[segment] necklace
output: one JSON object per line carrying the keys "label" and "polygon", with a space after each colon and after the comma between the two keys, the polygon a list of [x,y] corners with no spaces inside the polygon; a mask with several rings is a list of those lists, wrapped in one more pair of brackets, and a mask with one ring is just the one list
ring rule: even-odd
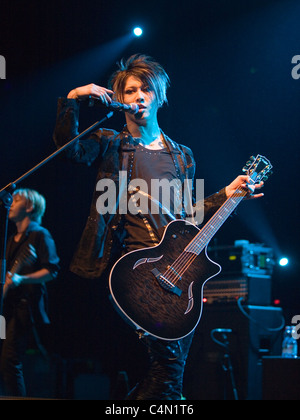
{"label": "necklace", "polygon": [[147,149],[157,149],[155,150],[163,149],[166,147],[165,144],[164,139],[162,134],[161,134],[153,140],[150,144],[146,144],[146,142],[144,142],[142,138],[138,137],[134,137],[135,140],[142,146]]}

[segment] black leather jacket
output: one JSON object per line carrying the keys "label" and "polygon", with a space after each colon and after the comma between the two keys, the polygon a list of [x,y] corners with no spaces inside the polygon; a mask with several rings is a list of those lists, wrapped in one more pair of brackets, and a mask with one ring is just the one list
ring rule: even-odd
{"label": "black leather jacket", "polygon": [[[26,231],[22,236],[19,242],[14,245],[13,235],[8,239],[7,250],[7,257],[8,269],[11,269],[16,260],[22,261],[24,252],[27,248],[29,244],[33,246],[37,255],[37,259],[33,262],[21,264],[22,269],[17,274],[24,275],[29,274],[44,268],[50,271],[53,279],[56,278],[60,269],[59,264],[59,258],[57,255],[56,246],[52,237],[48,230],[39,225],[38,223],[31,221]],[[34,284],[22,285],[16,288],[9,290],[6,298],[4,307],[5,315],[9,318],[12,309],[23,301],[30,307],[30,311],[33,319],[37,324],[50,324],[47,312],[47,288],[45,283],[40,284]]]}
{"label": "black leather jacket", "polygon": [[[71,264],[71,271],[83,278],[99,278],[106,268],[121,255],[125,231],[122,225],[122,217],[118,214],[102,215],[97,212],[96,203],[100,194],[95,189],[89,216],[75,255]],[[119,171],[127,171],[128,184],[131,178],[135,149],[133,140],[126,128],[120,133],[110,129],[100,129],[90,135],[86,139],[78,141],[66,150],[67,157],[77,163],[83,163],[90,166],[95,163],[99,167],[96,182],[102,179],[112,179],[119,189]],[[59,148],[78,135],[79,105],[78,101],[71,99],[59,98],[58,102],[57,119],[54,134],[55,145]],[[195,163],[192,152],[189,148],[179,145],[164,135],[166,143],[172,156],[178,177],[183,181],[187,178],[194,180],[195,172]],[[225,190],[206,198],[204,211],[206,217],[212,215],[226,200]]]}

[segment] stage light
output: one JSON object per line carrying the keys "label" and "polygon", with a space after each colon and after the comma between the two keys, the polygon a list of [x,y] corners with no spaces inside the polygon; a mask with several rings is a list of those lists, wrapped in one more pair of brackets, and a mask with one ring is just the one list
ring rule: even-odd
{"label": "stage light", "polygon": [[133,31],[133,32],[136,37],[140,37],[143,33],[143,31],[140,27],[136,27]]}
{"label": "stage light", "polygon": [[289,263],[289,262],[288,258],[284,257],[279,260],[279,265],[282,267],[286,267]]}

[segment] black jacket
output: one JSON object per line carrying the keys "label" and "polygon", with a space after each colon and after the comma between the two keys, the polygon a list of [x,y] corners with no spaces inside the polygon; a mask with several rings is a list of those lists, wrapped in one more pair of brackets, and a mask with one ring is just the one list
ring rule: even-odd
{"label": "black jacket", "polygon": [[[71,271],[82,277],[89,278],[99,278],[105,270],[120,254],[123,246],[124,232],[121,222],[121,216],[117,214],[107,215],[102,215],[97,212],[96,205],[99,194],[95,189],[89,216],[75,255],[71,264]],[[119,191],[119,171],[126,171],[128,183],[131,179],[135,148],[133,139],[125,127],[120,133],[110,129],[100,129],[90,135],[86,139],[78,141],[66,150],[67,157],[77,163],[82,163],[90,166],[95,163],[98,167],[98,172],[96,183],[104,178],[113,180]],[[71,99],[59,98],[58,103],[57,117],[54,135],[55,144],[59,148],[78,135],[79,105],[78,101]],[[194,180],[195,172],[195,163],[192,152],[189,148],[179,145],[164,135],[166,143],[172,156],[178,177],[183,183],[186,178]],[[225,191],[223,190],[206,199],[204,205],[205,216],[212,215],[224,202],[226,198]]]}
{"label": "black jacket", "polygon": [[[18,274],[23,275],[30,274],[44,268],[50,271],[54,280],[57,276],[59,271],[59,258],[57,255],[55,244],[50,232],[35,222],[31,222],[18,243],[14,243],[13,235],[10,237],[7,244],[7,267],[9,272],[17,259],[20,259],[24,250],[27,249],[29,244],[34,247],[37,257],[33,263],[28,263],[22,267]],[[22,285],[8,291],[7,296],[4,301],[4,310],[8,318],[15,305],[22,301],[26,301],[29,305],[32,316],[35,323],[41,323],[48,324],[49,320],[47,312],[47,293],[46,284],[34,284]]]}

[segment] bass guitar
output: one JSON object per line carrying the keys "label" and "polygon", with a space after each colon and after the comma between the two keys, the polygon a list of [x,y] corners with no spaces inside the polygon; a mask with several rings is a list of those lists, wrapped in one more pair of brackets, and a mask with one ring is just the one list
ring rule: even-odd
{"label": "bass guitar", "polygon": [[[37,261],[37,256],[36,251],[33,245],[29,244],[30,245],[26,246],[18,256],[14,262],[13,266],[9,272],[11,276],[11,277],[15,274],[19,274],[20,272],[25,266],[33,264]],[[4,285],[3,292],[3,298],[6,298],[7,295],[10,290],[15,289],[14,285],[8,284],[7,281]]]}
{"label": "bass guitar", "polygon": [[[170,223],[166,228],[162,239],[159,245],[151,248],[142,249],[128,253],[117,261],[110,273],[109,284],[111,299],[115,307],[122,317],[133,327],[140,332],[160,339],[169,341],[182,339],[194,331],[201,319],[203,308],[203,288],[207,281],[218,275],[222,271],[221,266],[211,260],[207,253],[208,245],[216,233],[248,193],[242,188],[238,188],[236,192],[227,200],[201,230],[193,224],[183,220],[177,220]],[[270,161],[264,157],[260,155],[250,158],[243,170],[251,178],[252,185],[268,179],[272,169]]]}

